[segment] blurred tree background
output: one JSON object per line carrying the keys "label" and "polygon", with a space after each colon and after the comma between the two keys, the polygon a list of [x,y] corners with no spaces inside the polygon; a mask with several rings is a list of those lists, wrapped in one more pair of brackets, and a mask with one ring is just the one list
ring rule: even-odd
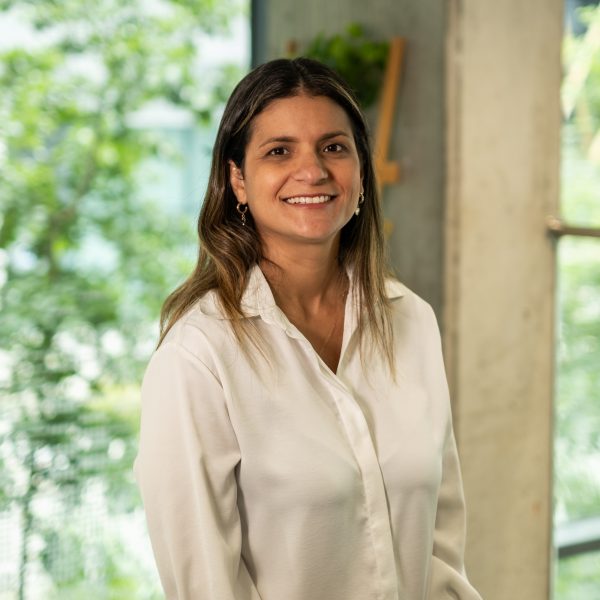
{"label": "blurred tree background", "polygon": [[[233,19],[246,9],[239,0],[0,0],[0,20],[30,29],[29,41],[0,49],[0,387],[0,599],[148,599],[161,598],[130,467],[136,450],[139,381],[157,338],[157,318],[163,298],[189,271],[196,251],[193,220],[152,194],[152,161],[182,161],[177,148],[168,137],[136,124],[136,116],[156,103],[181,111],[200,127],[209,127],[235,82],[242,74],[240,64],[210,70],[202,61],[202,38],[226,34]],[[193,204],[201,205],[200,189]]]}
{"label": "blurred tree background", "polygon": [[[198,126],[209,130],[233,84],[242,75],[240,65],[210,69],[201,61],[206,35],[225,35],[247,4],[241,0],[0,0],[0,21],[23,24],[33,32],[23,43],[0,47],[0,583],[0,600],[161,599],[131,468],[137,436],[139,381],[157,337],[157,314],[165,295],[188,273],[196,253],[193,221],[170,195],[165,198],[155,168],[159,163],[182,164],[186,159],[172,137],[148,125],[148,108],[157,105],[183,111]],[[559,242],[559,316],[556,401],[555,520],[558,525],[600,515],[600,241],[566,237]],[[567,222],[600,227],[600,8],[593,6],[579,13],[585,26],[576,33],[566,32],[564,49],[562,213]],[[558,561],[554,600],[577,600],[600,597],[600,552],[594,552]],[[202,193],[200,186],[190,204],[198,208]]]}
{"label": "blurred tree background", "polygon": [[[587,524],[600,518],[600,240],[566,236],[559,241],[558,290],[559,314],[556,401],[555,492],[555,521],[557,525],[585,520]],[[600,227],[600,7],[589,6],[576,12],[579,22],[576,34],[567,28],[564,41],[564,76],[562,94],[563,115],[562,150],[562,215],[568,223],[589,227]],[[576,600],[600,598],[600,552],[596,551],[558,560],[554,600]]]}

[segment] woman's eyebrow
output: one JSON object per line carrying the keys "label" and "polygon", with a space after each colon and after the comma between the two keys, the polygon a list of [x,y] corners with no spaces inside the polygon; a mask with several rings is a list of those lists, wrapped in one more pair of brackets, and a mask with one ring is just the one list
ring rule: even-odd
{"label": "woman's eyebrow", "polygon": [[325,134],[320,137],[318,141],[323,141],[336,137],[342,136],[347,138],[352,139],[352,136],[346,132],[342,130],[336,130],[338,131],[333,131]]}
{"label": "woman's eyebrow", "polygon": [[297,141],[297,138],[296,138],[289,136],[280,136],[276,137],[273,137],[266,140],[259,144],[259,148],[268,144],[273,143],[292,143]]}
{"label": "woman's eyebrow", "polygon": [[[260,143],[258,147],[260,148],[266,145],[273,143],[294,143],[298,141],[298,138],[291,136],[275,136],[277,137],[272,137]],[[335,137],[343,136],[352,140],[352,136],[346,132],[342,130],[335,130],[337,131],[328,132],[324,134],[318,138],[318,143]]]}

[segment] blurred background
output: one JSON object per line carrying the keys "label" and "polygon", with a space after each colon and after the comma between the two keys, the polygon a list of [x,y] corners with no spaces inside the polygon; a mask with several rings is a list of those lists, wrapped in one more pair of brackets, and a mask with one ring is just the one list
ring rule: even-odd
{"label": "blurred background", "polygon": [[353,84],[364,103],[375,137],[391,265],[401,279],[431,303],[440,319],[469,512],[466,568],[485,600],[600,600],[600,119],[600,7],[597,2],[545,0],[495,2],[491,0],[375,0],[368,10],[357,0],[291,2],[287,0],[0,0],[0,600],[162,599],[131,466],[136,451],[141,376],[158,338],[158,314],[164,297],[190,272],[196,257],[195,223],[207,181],[212,143],[224,102],[236,82],[254,65],[274,57],[307,54],[328,62]]}

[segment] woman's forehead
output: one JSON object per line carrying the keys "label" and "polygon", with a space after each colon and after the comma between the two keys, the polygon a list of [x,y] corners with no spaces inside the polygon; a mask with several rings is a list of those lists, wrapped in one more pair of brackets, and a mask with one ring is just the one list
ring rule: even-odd
{"label": "woman's forehead", "polygon": [[344,133],[353,137],[353,129],[349,118],[344,108],[327,96],[314,96],[303,94],[277,99],[272,101],[259,113],[250,122],[249,142],[260,143],[267,137],[279,136],[283,137],[318,136],[336,131]]}

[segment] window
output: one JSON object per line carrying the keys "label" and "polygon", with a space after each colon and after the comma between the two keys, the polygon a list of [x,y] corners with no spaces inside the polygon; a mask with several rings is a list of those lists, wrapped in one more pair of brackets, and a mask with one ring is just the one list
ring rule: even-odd
{"label": "window", "polygon": [[600,8],[597,3],[567,2],[564,50],[562,157],[562,188],[561,209],[564,222],[578,227],[564,227],[558,248],[558,347],[556,393],[555,482],[555,545],[558,551],[554,590],[555,600],[570,600],[597,597],[600,574],[600,240],[597,236],[600,226]]}
{"label": "window", "polygon": [[194,222],[208,174],[209,152],[220,105],[249,62],[247,3],[241,0],[182,2],[167,0],[67,2],[4,2],[0,16],[0,311],[0,599],[139,599],[162,598],[131,467],[136,449],[140,376],[157,340],[157,315],[164,296],[188,273],[195,254]]}

